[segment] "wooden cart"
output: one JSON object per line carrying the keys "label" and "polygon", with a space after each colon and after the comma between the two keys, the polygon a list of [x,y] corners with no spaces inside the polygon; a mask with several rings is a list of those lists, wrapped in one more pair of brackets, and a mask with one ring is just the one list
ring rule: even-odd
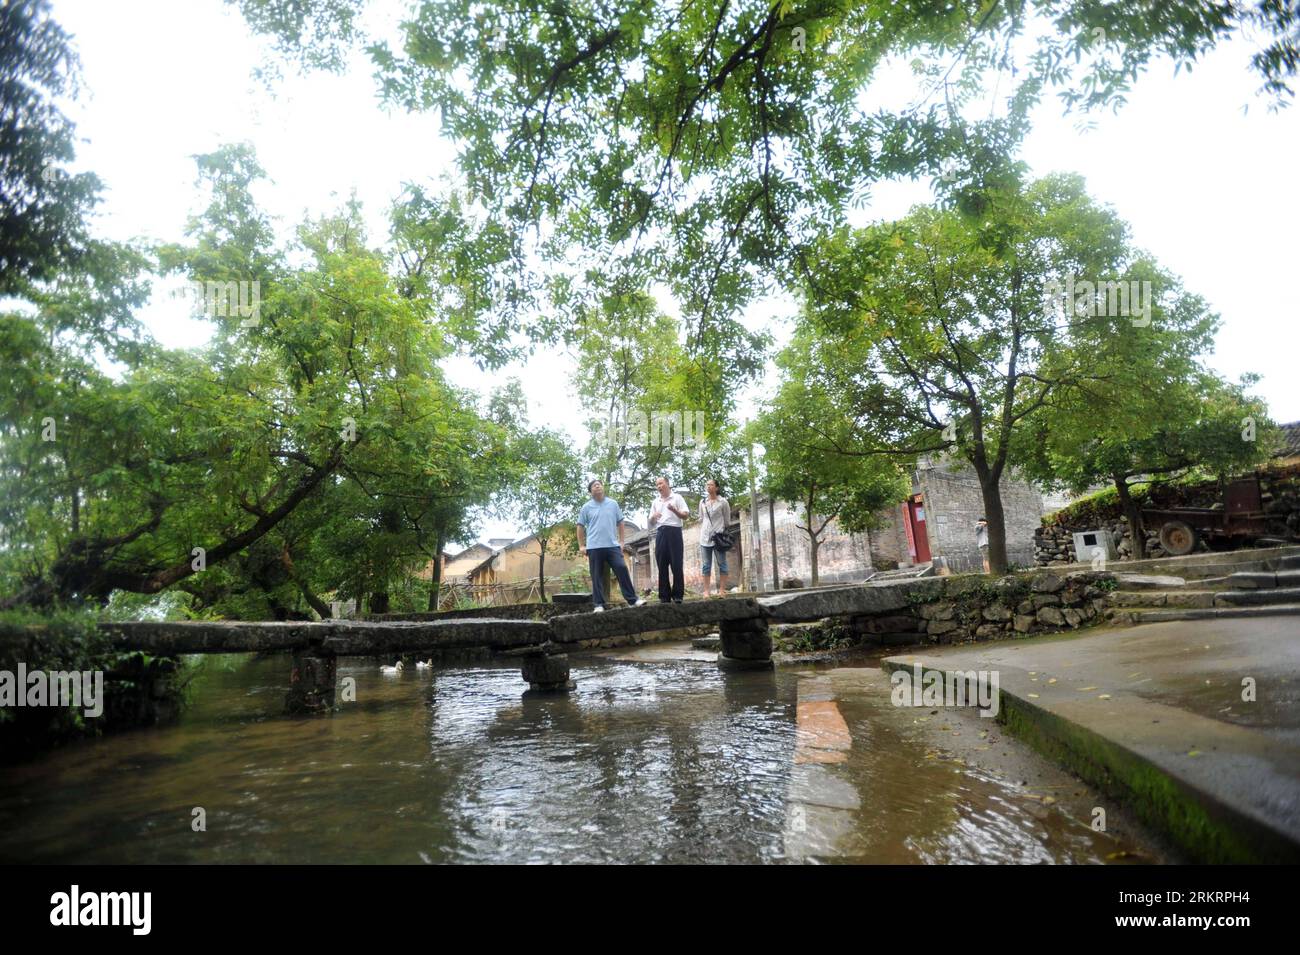
{"label": "wooden cart", "polygon": [[1203,538],[1213,549],[1224,549],[1235,545],[1276,538],[1279,542],[1295,539],[1294,535],[1284,522],[1265,513],[1258,478],[1252,477],[1232,481],[1225,486],[1223,504],[1221,508],[1192,508],[1142,509],[1142,518],[1147,527],[1160,525],[1159,539],[1162,547],[1168,555],[1179,556],[1191,553]]}

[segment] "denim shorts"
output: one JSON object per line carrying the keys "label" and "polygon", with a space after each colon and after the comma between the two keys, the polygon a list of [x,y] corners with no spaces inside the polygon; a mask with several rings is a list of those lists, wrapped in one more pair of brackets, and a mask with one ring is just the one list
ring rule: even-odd
{"label": "denim shorts", "polygon": [[[710,576],[712,569],[712,559],[715,547],[701,545],[702,573],[706,578]],[[717,558],[719,575],[728,575],[727,553],[725,550],[717,549]]]}

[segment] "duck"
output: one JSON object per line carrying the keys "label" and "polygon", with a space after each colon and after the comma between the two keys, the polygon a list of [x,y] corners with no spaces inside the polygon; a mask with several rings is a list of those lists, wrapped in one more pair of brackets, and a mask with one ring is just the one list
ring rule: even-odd
{"label": "duck", "polygon": [[401,660],[398,660],[394,666],[382,665],[380,668],[382,673],[389,675],[397,675],[403,668],[403,664]]}
{"label": "duck", "polygon": [[417,670],[432,669],[432,660],[431,658],[427,661],[416,660],[416,666]]}

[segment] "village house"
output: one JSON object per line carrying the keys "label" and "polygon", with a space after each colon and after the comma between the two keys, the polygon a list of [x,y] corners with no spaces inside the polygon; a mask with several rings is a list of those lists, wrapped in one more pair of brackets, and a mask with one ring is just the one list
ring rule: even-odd
{"label": "village house", "polygon": [[[538,600],[538,587],[540,544],[534,534],[519,539],[493,538],[486,543],[478,543],[450,557],[445,556],[442,580],[444,591],[443,608],[462,599],[481,604],[505,604]],[[544,569],[547,595],[563,590],[590,590],[587,560],[569,552],[572,541],[559,534],[552,541],[547,550]],[[641,531],[638,524],[625,520],[629,542]],[[420,575],[428,580],[428,568]]]}
{"label": "village house", "polygon": [[1296,465],[1300,465],[1300,421],[1296,421],[1279,425],[1280,435],[1280,443],[1277,449],[1272,454],[1269,464],[1271,468],[1289,468]]}
{"label": "village house", "polygon": [[[964,462],[922,456],[912,474],[912,492],[906,500],[877,514],[878,526],[867,532],[851,534],[842,530],[837,520],[833,520],[822,535],[818,553],[818,584],[860,581],[875,572],[934,564],[938,572],[973,572],[983,568],[974,525],[985,513],[979,482],[972,468]],[[761,551],[763,588],[770,591],[776,578],[782,587],[810,585],[811,581],[811,546],[796,504],[759,497],[758,506],[758,544]],[[1045,511],[1044,498],[1031,484],[1006,476],[1001,483],[1009,560],[1014,564],[1032,565],[1034,551],[1034,533]],[[754,521],[747,509],[739,515],[742,547],[754,554]],[[777,574],[772,567],[772,540],[776,540]],[[747,584],[754,587],[751,566]]]}

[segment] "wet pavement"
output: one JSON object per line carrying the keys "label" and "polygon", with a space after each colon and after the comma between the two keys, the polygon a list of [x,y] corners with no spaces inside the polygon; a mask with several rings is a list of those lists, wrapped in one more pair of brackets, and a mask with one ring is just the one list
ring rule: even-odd
{"label": "wet pavement", "polygon": [[1162,623],[1133,627],[899,654],[888,659],[889,665],[955,671],[998,671],[1002,693],[1020,701],[1031,718],[1060,741],[1097,739],[1112,760],[1148,767],[1190,795],[1210,817],[1227,818],[1227,831],[1262,827],[1260,843],[1290,840],[1300,846],[1300,628],[1295,617],[1279,616]]}

